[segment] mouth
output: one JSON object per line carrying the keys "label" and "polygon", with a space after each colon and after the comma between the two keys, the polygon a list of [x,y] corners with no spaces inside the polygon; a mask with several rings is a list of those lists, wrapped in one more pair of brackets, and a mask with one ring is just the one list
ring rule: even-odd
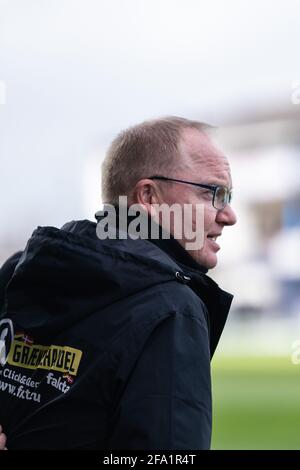
{"label": "mouth", "polygon": [[217,233],[219,234],[208,234],[207,237],[208,238],[214,241],[216,241],[217,237],[221,236],[221,233]]}
{"label": "mouth", "polygon": [[209,241],[210,248],[214,251],[216,252],[216,251],[220,250],[220,246],[216,243],[217,237],[218,237],[222,234],[220,233],[218,234],[208,234],[207,237]]}

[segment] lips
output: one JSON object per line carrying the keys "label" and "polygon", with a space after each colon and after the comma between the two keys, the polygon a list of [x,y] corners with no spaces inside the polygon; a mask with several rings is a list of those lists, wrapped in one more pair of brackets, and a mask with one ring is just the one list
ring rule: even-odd
{"label": "lips", "polygon": [[208,240],[208,246],[215,252],[219,251],[220,249],[220,247],[216,241],[217,236],[220,236],[218,235],[209,235],[207,236]]}
{"label": "lips", "polygon": [[209,234],[208,233],[207,238],[214,240],[212,241],[216,241],[217,237],[221,236],[221,233],[211,233],[213,234]]}

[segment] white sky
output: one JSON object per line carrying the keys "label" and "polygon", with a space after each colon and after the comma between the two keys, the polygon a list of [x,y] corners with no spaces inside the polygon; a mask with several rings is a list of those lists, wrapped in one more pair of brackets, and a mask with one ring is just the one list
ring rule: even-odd
{"label": "white sky", "polygon": [[0,243],[26,240],[36,225],[59,225],[70,219],[87,217],[84,200],[87,164],[90,158],[95,162],[95,152],[99,151],[99,168],[104,150],[113,136],[122,128],[148,118],[169,114],[192,117],[219,125],[227,116],[244,110],[279,104],[290,105],[291,82],[300,78],[300,0],[295,0],[100,0],[0,0],[0,79],[6,82],[7,102],[0,107]]}

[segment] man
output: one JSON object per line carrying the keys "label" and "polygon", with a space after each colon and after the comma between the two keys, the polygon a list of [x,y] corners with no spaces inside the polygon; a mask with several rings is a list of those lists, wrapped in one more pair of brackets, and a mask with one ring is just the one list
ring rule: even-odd
{"label": "man", "polygon": [[[237,220],[230,204],[232,184],[229,165],[225,156],[213,143],[206,126],[197,122],[174,117],[141,123],[123,132],[113,141],[102,167],[103,202],[116,206],[120,195],[127,196],[129,206],[138,202],[142,211],[157,220],[157,208],[161,203],[204,207],[202,230],[203,245],[188,252],[185,231],[180,240],[163,238],[162,224],[159,239],[134,239],[121,235],[120,226],[116,224],[117,239],[98,239],[96,224],[87,220],[67,223],[61,230],[51,227],[37,227],[22,254],[17,254],[2,267],[0,294],[2,314],[0,318],[0,334],[2,345],[0,356],[0,421],[6,433],[8,448],[165,449],[206,449],[210,447],[211,431],[211,400],[210,361],[224,326],[232,299],[231,295],[221,290],[205,273],[216,265],[219,246],[216,241],[225,226],[233,225]],[[187,223],[198,229],[194,218]],[[106,216],[97,214],[98,224]],[[169,229],[174,231],[174,218]]]}

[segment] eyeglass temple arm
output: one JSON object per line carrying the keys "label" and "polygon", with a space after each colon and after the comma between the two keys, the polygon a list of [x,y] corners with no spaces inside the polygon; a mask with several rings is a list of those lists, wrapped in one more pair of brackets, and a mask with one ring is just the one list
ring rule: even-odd
{"label": "eyeglass temple arm", "polygon": [[166,177],[162,176],[155,175],[148,178],[149,179],[156,179],[170,181],[178,182],[182,183],[189,184],[199,187],[209,189],[214,191],[217,187],[217,185],[209,185],[192,182],[171,178]]}

